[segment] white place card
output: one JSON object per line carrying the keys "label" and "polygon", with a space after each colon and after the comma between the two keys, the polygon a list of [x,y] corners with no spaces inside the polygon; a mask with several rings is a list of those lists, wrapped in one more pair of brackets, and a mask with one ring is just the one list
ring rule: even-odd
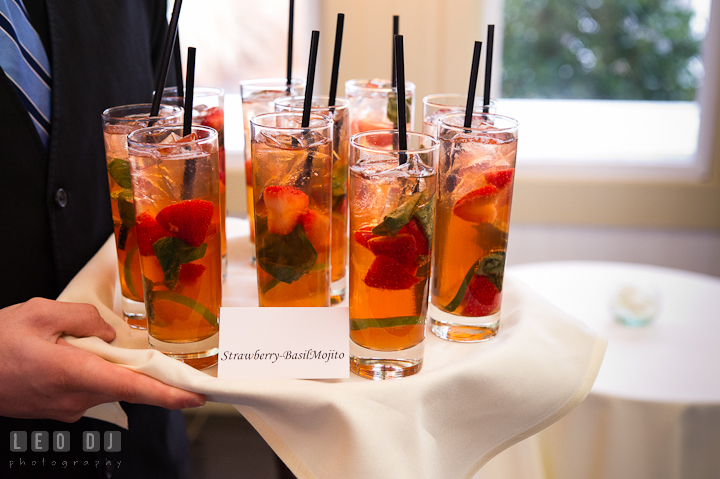
{"label": "white place card", "polygon": [[218,364],[218,378],[260,379],[328,379],[349,377],[349,309],[345,307],[305,308],[237,307],[222,307],[221,312]]}

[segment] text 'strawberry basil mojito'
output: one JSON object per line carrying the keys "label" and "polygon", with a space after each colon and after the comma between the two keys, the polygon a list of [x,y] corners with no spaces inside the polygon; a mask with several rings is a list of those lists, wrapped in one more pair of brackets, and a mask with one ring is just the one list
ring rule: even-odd
{"label": "text 'strawberry basil mojito'", "polygon": [[465,113],[452,113],[441,117],[438,129],[440,148],[437,213],[435,227],[435,254],[433,260],[432,291],[430,311],[432,331],[441,338],[458,341],[482,341],[495,336],[498,332],[514,178],[518,136],[518,123],[509,117],[474,112],[470,128],[464,128]]}
{"label": "text 'strawberry basil mojito'", "polygon": [[183,127],[156,127],[139,130],[129,135],[128,140],[136,216],[137,236],[142,267],[150,346],[200,370],[217,364],[219,329],[219,316],[222,298],[221,279],[221,212],[217,133],[214,129],[202,126],[193,126],[190,134],[182,138]]}

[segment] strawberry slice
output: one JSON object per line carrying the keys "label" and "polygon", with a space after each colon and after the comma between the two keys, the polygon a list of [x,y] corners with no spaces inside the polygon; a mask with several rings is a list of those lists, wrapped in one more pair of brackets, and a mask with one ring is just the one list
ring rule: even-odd
{"label": "strawberry slice", "polygon": [[358,229],[353,235],[356,242],[362,246],[369,249],[368,242],[370,239],[376,237],[371,231],[373,227],[369,225],[365,225]]}
{"label": "strawberry slice", "polygon": [[378,236],[368,240],[368,248],[377,256],[384,255],[392,258],[414,275],[418,261],[418,250],[415,238],[409,234],[399,234],[395,236]]}
{"label": "strawberry slice", "polygon": [[330,230],[330,220],[313,209],[308,209],[304,214],[300,216],[300,222],[302,225],[306,235],[316,250],[320,250],[324,249],[328,246],[330,238],[329,232]]}
{"label": "strawberry slice", "polygon": [[513,167],[508,169],[496,170],[492,170],[485,172],[484,177],[488,183],[493,185],[500,190],[501,190],[507,186],[511,183],[514,175],[514,171]]}
{"label": "strawberry slice", "polygon": [[144,212],[136,217],[136,230],[139,249],[139,253],[143,256],[151,256],[155,254],[152,245],[158,240],[164,237],[171,236],[171,233],[164,229],[149,212]]}
{"label": "strawberry slice", "polygon": [[499,191],[497,187],[491,184],[488,184],[469,192],[458,200],[453,207],[453,213],[464,220],[475,223],[484,223],[493,221],[496,213],[493,203]]}
{"label": "strawberry slice", "polygon": [[286,235],[293,231],[299,221],[301,216],[308,210],[309,198],[304,192],[297,188],[290,186],[267,186],[264,191],[264,200],[268,218],[268,228],[271,233],[282,235]]}
{"label": "strawberry slice", "polygon": [[364,281],[369,287],[390,290],[401,290],[410,288],[422,280],[416,277],[397,261],[389,256],[381,255],[376,257],[369,269]]}
{"label": "strawberry slice", "polygon": [[224,112],[222,108],[216,107],[212,107],[202,112],[202,116],[201,123],[204,126],[208,126],[214,129],[219,132],[223,131],[224,121]]}
{"label": "strawberry slice", "polygon": [[193,263],[186,263],[181,266],[179,274],[179,284],[191,284],[196,282],[206,269],[204,265]]}
{"label": "strawberry slice", "polygon": [[168,206],[162,209],[158,214],[156,218],[158,223],[175,237],[179,238],[192,247],[199,247],[204,241],[209,226],[211,222],[214,208],[211,202],[204,200],[195,199],[193,200],[185,200]]}
{"label": "strawberry slice", "polygon": [[499,311],[501,302],[501,293],[493,283],[489,281],[486,276],[474,275],[470,282],[462,304],[463,305],[462,314],[466,316],[480,317],[490,315]]}
{"label": "strawberry slice", "polygon": [[[369,119],[362,119],[353,122],[352,131],[357,132],[364,132],[374,130],[391,130],[393,125],[391,123]],[[365,139],[370,146],[383,148],[391,145],[393,136],[390,134],[379,133],[377,134],[366,135]]]}
{"label": "strawberry slice", "polygon": [[410,222],[405,225],[399,232],[401,234],[411,234],[415,239],[418,252],[419,255],[428,255],[430,251],[428,240],[422,227],[418,219],[413,217]]}

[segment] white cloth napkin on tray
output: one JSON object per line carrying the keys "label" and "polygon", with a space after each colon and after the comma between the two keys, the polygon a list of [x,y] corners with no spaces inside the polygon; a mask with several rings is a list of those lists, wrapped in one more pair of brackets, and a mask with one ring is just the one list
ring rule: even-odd
{"label": "white cloth napkin on tray", "polygon": [[[560,311],[512,276],[506,276],[500,329],[497,337],[483,343],[461,344],[440,340],[428,331],[423,370],[413,377],[386,381],[373,381],[355,377],[339,380],[240,380],[216,379],[213,370],[201,372],[147,348],[147,335],[129,328],[121,318],[114,242],[112,237],[73,280],[58,300],[96,304],[101,315],[117,329],[117,337],[110,345],[96,338],[65,338],[72,344],[90,351],[106,359],[178,387],[206,394],[209,401],[228,403],[235,406],[299,478],[390,478],[399,479],[470,478],[494,455],[565,416],[587,396],[599,370],[607,342],[576,319]],[[228,218],[228,254],[230,262],[223,300],[223,306],[250,306],[256,304],[255,271],[248,262],[250,251],[246,221]],[[87,415],[125,426],[119,406],[110,404],[92,408]]]}

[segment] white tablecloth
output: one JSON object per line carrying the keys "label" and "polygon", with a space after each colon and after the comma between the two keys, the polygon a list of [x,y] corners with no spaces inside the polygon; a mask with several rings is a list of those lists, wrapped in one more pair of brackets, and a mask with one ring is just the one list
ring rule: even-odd
{"label": "white tablecloth", "polygon": [[[569,415],[535,436],[507,450],[491,461],[476,477],[500,479],[573,479],[577,478],[620,479],[720,479],[720,278],[651,266],[614,263],[584,262],[530,264],[509,268],[508,272],[521,280],[566,312],[585,321],[591,328],[608,336],[609,341],[605,359],[589,397]],[[652,285],[659,293],[660,309],[653,323],[641,328],[629,328],[614,321],[609,307],[611,296],[623,284]],[[521,459],[523,468],[516,466]]]}
{"label": "white tablecloth", "polygon": [[[424,368],[419,374],[408,378],[378,382],[352,376],[344,380],[220,380],[148,349],[143,335],[126,327],[120,318],[114,245],[112,237],[69,285],[59,299],[94,303],[105,319],[118,329],[118,336],[111,346],[96,338],[67,338],[70,343],[87,349],[107,359],[179,387],[207,394],[209,400],[234,404],[299,478],[363,478],[426,479],[472,477],[493,455],[552,424],[576,407],[587,395],[599,369],[606,345],[604,338],[538,296],[510,275],[506,277],[500,334],[492,340],[481,344],[460,344],[443,341],[430,334],[426,340]],[[256,297],[255,273],[248,261],[250,251],[247,222],[231,218],[228,222],[228,254],[230,261],[223,302],[224,306],[253,305]],[[120,422],[117,409],[110,405],[93,409],[92,416]]]}

